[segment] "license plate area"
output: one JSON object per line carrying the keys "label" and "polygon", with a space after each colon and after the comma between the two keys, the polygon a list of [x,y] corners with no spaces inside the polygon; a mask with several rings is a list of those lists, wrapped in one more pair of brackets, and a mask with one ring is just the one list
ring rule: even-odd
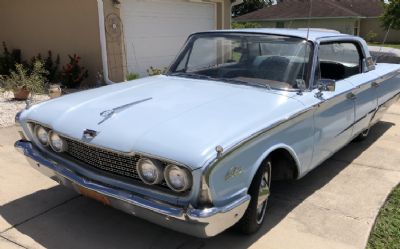
{"label": "license plate area", "polygon": [[106,205],[111,206],[110,201],[108,197],[95,191],[86,188],[80,187],[82,186],[77,186],[80,193],[81,194],[86,197],[96,200]]}

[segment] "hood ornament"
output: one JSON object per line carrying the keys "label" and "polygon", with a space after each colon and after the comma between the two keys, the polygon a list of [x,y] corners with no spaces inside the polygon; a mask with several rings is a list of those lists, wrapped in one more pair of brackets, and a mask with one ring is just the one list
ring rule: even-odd
{"label": "hood ornament", "polygon": [[92,139],[97,136],[98,132],[94,130],[86,129],[83,133],[83,138],[88,139]]}
{"label": "hood ornament", "polygon": [[146,98],[141,100],[140,100],[130,103],[124,105],[108,110],[106,110],[100,113],[100,116],[104,118],[104,119],[99,122],[98,125],[102,124],[104,122],[110,118],[115,114],[124,110],[134,105],[147,101],[153,99],[151,98]]}

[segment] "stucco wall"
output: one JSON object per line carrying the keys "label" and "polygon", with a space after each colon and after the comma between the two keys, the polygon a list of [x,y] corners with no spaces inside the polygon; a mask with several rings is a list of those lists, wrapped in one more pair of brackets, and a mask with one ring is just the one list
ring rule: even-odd
{"label": "stucco wall", "polygon": [[[360,25],[361,27],[360,32],[360,36],[364,37],[365,38],[369,32],[372,32],[377,34],[377,36],[371,41],[378,42],[382,42],[386,33],[387,30],[386,30],[380,26],[381,24],[378,18],[369,18],[367,19],[362,19]],[[400,43],[400,31],[390,30],[386,43]]]}
{"label": "stucco wall", "polygon": [[54,54],[59,52],[63,65],[68,61],[67,54],[78,53],[82,58],[82,65],[88,69],[90,77],[84,84],[94,84],[96,73],[102,70],[98,22],[97,4],[96,0],[29,0],[0,0],[0,42],[5,41],[10,48],[17,48],[22,50],[24,59],[29,59],[40,52],[42,55],[46,55],[48,50],[52,50]]}
{"label": "stucco wall", "polygon": [[[310,28],[320,28],[331,29],[336,30],[342,33],[351,34],[353,34],[354,30],[354,26],[356,25],[356,19],[352,19],[348,18],[350,19],[316,19],[310,20]],[[290,21],[281,21],[284,22],[284,27],[287,28],[304,28],[308,27],[308,20],[294,20]],[[262,27],[271,28],[275,28],[278,21],[263,21],[265,22],[260,22],[260,23]]]}

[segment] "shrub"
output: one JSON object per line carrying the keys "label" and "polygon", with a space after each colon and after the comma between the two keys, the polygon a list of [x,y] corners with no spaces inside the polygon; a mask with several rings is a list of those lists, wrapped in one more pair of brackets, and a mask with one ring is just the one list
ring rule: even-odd
{"label": "shrub", "polygon": [[152,76],[164,74],[166,73],[167,69],[166,67],[163,69],[156,68],[151,66],[148,70],[147,68],[147,72],[149,76]]}
{"label": "shrub", "polygon": [[14,49],[10,52],[5,42],[2,43],[3,49],[3,53],[1,57],[0,55],[0,75],[10,75],[11,71],[15,71],[16,69],[16,64],[21,64],[21,50],[17,49]]}
{"label": "shrub", "polygon": [[44,66],[44,68],[48,73],[46,76],[48,82],[55,83],[59,82],[60,78],[59,66],[60,64],[60,58],[59,53],[54,61],[53,57],[51,49],[50,51],[49,49],[47,59],[43,59],[42,55],[40,53],[36,56],[35,56],[31,59],[31,63],[29,64],[28,65],[29,70],[32,70],[34,65],[35,61],[39,60],[43,62]]}
{"label": "shrub", "polygon": [[259,28],[262,26],[259,23],[255,22],[233,22],[232,25],[232,29],[238,29],[255,28]]}
{"label": "shrub", "polygon": [[365,39],[367,42],[373,42],[378,35],[378,34],[374,32],[372,30],[370,31],[366,34]]}
{"label": "shrub", "polygon": [[33,63],[33,68],[31,72],[25,67],[21,64],[15,64],[15,71],[11,71],[10,76],[1,76],[0,80],[1,84],[2,91],[13,91],[21,88],[27,90],[33,94],[42,93],[45,91],[45,87],[47,82],[45,76],[47,72],[44,68],[43,61],[38,60]]}
{"label": "shrub", "polygon": [[63,66],[61,74],[61,83],[65,86],[69,88],[75,88],[79,87],[83,80],[84,80],[89,76],[88,71],[83,67],[79,65],[79,63],[81,59],[81,57],[75,54],[73,56],[69,55],[70,62],[64,66]]}
{"label": "shrub", "polygon": [[129,81],[139,79],[140,75],[137,73],[129,72],[126,76],[127,81]]}

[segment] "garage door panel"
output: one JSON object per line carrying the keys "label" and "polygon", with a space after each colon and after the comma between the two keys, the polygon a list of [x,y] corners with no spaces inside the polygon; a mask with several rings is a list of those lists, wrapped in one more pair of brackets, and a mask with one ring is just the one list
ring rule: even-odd
{"label": "garage door panel", "polygon": [[158,1],[129,0],[126,0],[121,3],[123,8],[125,12],[135,16],[151,15],[156,17],[173,16],[184,16],[188,17],[197,16],[207,16],[212,17],[216,13],[211,11],[215,10],[213,4],[201,3],[193,3],[184,1],[174,0],[170,1],[166,0]]}
{"label": "garage door panel", "polygon": [[[170,18],[166,19],[152,18],[139,18],[129,22],[134,25],[125,25],[124,30],[126,33],[126,38],[146,37],[163,36],[186,36],[191,33],[206,30],[213,29],[214,23],[214,19],[206,19],[192,18],[188,23],[186,19]],[[207,29],[203,27],[211,27]],[[195,21],[196,25],[193,24]]]}
{"label": "garage door panel", "polygon": [[[169,38],[164,38],[160,41],[164,42],[161,45],[159,39],[136,39],[135,45],[132,45],[136,51],[136,58],[142,58],[162,56],[175,56],[184,42],[185,37],[171,37]],[[176,46],[179,42],[180,46]]]}
{"label": "garage door panel", "polygon": [[146,70],[151,66],[162,68],[168,66],[172,61],[186,40],[189,34],[200,31],[212,30],[216,28],[215,12],[215,4],[211,3],[199,3],[187,2],[176,0],[150,1],[148,0],[122,0],[121,5],[122,18],[124,25],[124,30],[126,50],[127,65],[130,72],[139,72],[142,76],[147,75]]}

